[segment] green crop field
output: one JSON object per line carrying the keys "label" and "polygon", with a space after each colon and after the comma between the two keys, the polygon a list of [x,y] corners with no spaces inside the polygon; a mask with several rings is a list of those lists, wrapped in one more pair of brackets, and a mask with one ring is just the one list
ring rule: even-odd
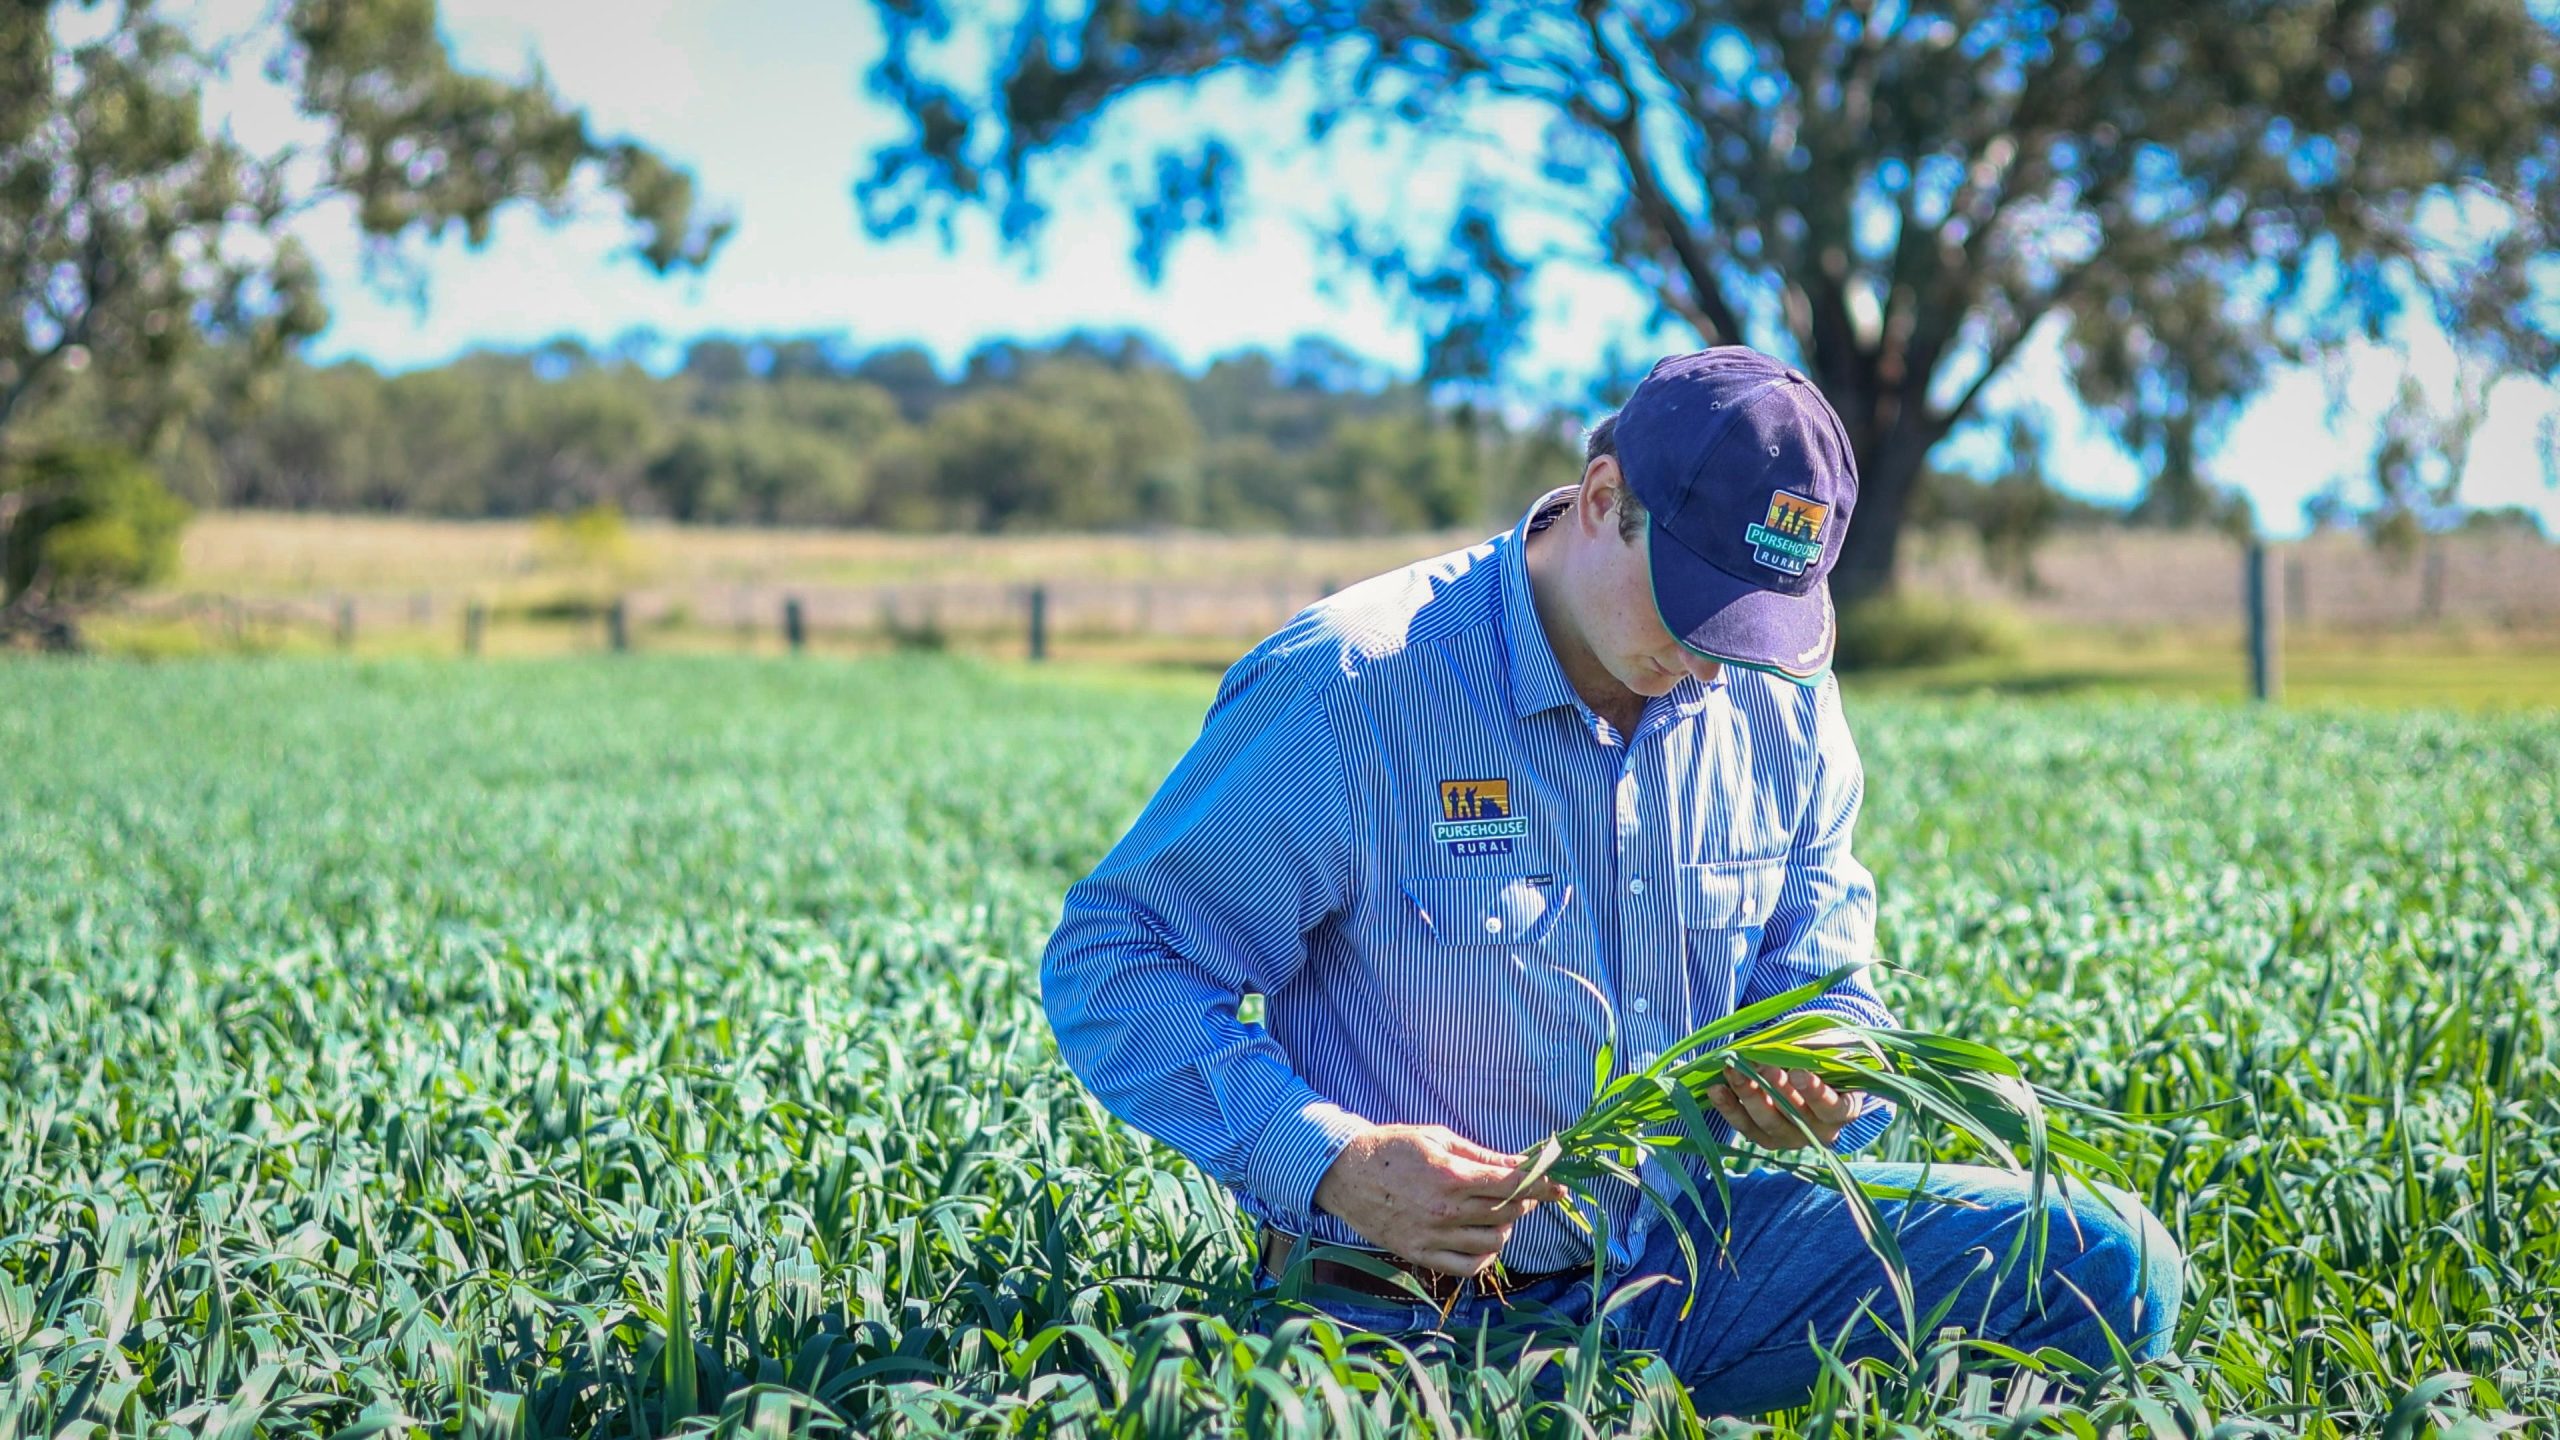
{"label": "green crop field", "polygon": [[[1346,1338],[1327,1323],[1255,1324],[1239,1223],[1214,1185],[1100,1111],[1059,1064],[1038,1005],[1035,960],[1064,888],[1117,834],[1196,728],[1207,686],[925,660],[839,663],[649,657],[518,663],[0,664],[0,1436],[934,1434],[1679,1434],[1701,1426],[1656,1365],[1558,1334],[1515,1345]],[[1842,1372],[1813,1409],[1765,1421],[1786,1434],[2552,1434],[2560,1412],[2560,715],[2278,711],[2132,700],[1946,701],[1851,686],[1871,796],[1859,844],[1882,884],[1883,987],[1910,1021],[2008,1047],[2048,1086],[2149,1118],[2109,1140],[2191,1255],[2184,1365],[2112,1374],[2058,1406],[1935,1338],[1908,1373]]]}

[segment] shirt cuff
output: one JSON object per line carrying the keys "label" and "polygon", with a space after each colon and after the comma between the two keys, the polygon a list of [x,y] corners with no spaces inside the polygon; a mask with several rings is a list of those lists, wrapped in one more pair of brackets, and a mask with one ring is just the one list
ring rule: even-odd
{"label": "shirt cuff", "polygon": [[1309,1088],[1299,1104],[1275,1113],[1256,1141],[1243,1178],[1245,1190],[1280,1214],[1310,1218],[1315,1210],[1313,1196],[1323,1176],[1349,1141],[1373,1127],[1366,1119],[1319,1097]]}
{"label": "shirt cuff", "polygon": [[1781,1020],[1809,1013],[1826,1013],[1840,1016],[1857,1023],[1876,1028],[1895,1028],[1900,1023],[1892,1012],[1878,1002],[1862,995],[1836,992],[1820,995],[1780,1017]]}
{"label": "shirt cuff", "polygon": [[1835,1154],[1850,1155],[1873,1143],[1888,1129],[1896,1117],[1896,1107],[1883,1097],[1869,1093],[1866,1097],[1866,1107],[1845,1126],[1835,1138],[1832,1147]]}

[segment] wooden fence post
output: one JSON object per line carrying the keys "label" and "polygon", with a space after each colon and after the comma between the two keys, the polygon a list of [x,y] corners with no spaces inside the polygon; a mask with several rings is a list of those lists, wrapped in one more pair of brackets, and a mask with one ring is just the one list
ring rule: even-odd
{"label": "wooden fence post", "polygon": [[1034,584],[1029,593],[1029,615],[1028,648],[1029,659],[1034,662],[1046,661],[1047,653],[1048,596],[1044,585]]}
{"label": "wooden fence post", "polygon": [[342,651],[350,651],[354,648],[356,628],[356,604],[351,598],[341,597],[337,604],[335,634],[337,647]]}
{"label": "wooden fence post", "polygon": [[466,607],[464,621],[464,651],[466,655],[476,657],[482,653],[488,614],[486,605],[477,601],[471,601]]}
{"label": "wooden fence post", "polygon": [[2273,582],[2273,555],[2264,542],[2254,541],[2248,546],[2245,576],[2252,695],[2258,702],[2271,703],[2281,699],[2280,648],[2280,608]]}
{"label": "wooden fence post", "polygon": [[2422,564],[2420,604],[2420,620],[2435,621],[2443,616],[2446,576],[2445,558],[2440,543],[2429,539],[2424,546]]}
{"label": "wooden fence post", "polygon": [[798,596],[790,596],[785,598],[783,618],[784,630],[789,650],[795,654],[803,652],[806,646],[806,630],[803,603]]}
{"label": "wooden fence post", "polygon": [[629,650],[628,602],[622,597],[615,597],[607,612],[607,627],[609,648],[615,653],[623,653]]}

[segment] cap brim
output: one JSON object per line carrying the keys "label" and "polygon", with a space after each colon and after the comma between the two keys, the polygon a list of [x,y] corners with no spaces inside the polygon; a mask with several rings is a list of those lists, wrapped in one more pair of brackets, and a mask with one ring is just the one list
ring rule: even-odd
{"label": "cap brim", "polygon": [[1653,588],[1658,613],[1671,634],[1693,653],[1739,667],[1771,673],[1803,685],[1817,685],[1830,671],[1836,644],[1836,622],[1826,579],[1802,597],[1762,588],[1731,576],[1661,528],[1647,525]]}

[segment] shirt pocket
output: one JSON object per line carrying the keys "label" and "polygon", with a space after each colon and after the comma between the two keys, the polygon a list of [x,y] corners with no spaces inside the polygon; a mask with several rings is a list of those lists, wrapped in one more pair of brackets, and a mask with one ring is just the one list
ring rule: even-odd
{"label": "shirt pocket", "polygon": [[1399,883],[1413,919],[1378,967],[1382,997],[1419,1059],[1436,1073],[1483,1074],[1546,1070],[1578,1052],[1586,1064],[1606,1026],[1600,993],[1577,972],[1570,919],[1574,888],[1549,876],[1408,876]]}
{"label": "shirt pocket", "polygon": [[1778,856],[1763,859],[1723,860],[1677,866],[1676,893],[1690,972],[1690,992],[1697,1011],[1690,1023],[1701,1026],[1732,1012],[1743,974],[1757,953],[1761,933],[1772,913],[1785,880],[1786,857]]}

